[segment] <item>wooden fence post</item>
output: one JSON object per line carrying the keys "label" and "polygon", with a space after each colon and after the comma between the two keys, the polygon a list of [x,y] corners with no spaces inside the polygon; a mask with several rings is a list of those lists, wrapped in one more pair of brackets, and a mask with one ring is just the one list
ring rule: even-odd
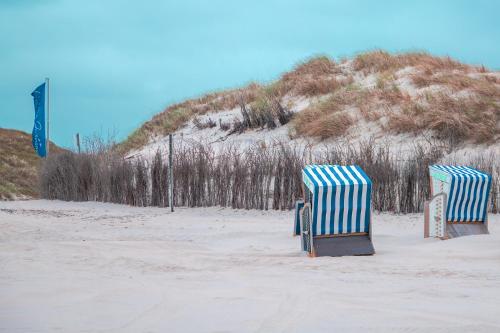
{"label": "wooden fence post", "polygon": [[169,133],[169,184],[169,196],[170,202],[171,212],[174,212],[173,188],[173,135]]}

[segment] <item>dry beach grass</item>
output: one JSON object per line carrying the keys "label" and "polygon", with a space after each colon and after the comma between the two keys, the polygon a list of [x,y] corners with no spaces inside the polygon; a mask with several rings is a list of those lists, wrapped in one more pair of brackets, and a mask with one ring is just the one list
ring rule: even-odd
{"label": "dry beach grass", "polygon": [[[496,141],[499,137],[500,101],[500,75],[485,68],[463,64],[448,57],[437,57],[421,52],[393,54],[378,50],[357,55],[351,60],[344,60],[339,63],[325,56],[319,56],[298,64],[293,70],[285,73],[276,81],[266,85],[253,83],[243,88],[212,93],[171,106],[144,124],[116,148],[122,154],[145,145],[153,138],[177,131],[190,120],[201,115],[239,108],[243,105],[258,112],[257,117],[264,114],[267,119],[279,117],[271,106],[277,102],[297,114],[291,123],[292,135],[323,140],[341,136],[362,119],[391,133],[412,133],[419,136],[425,129],[436,133],[436,137],[455,145],[468,141],[479,143]],[[231,123],[215,124],[225,131],[232,127],[231,133],[240,133],[255,126],[241,126],[241,119],[236,119]],[[299,112],[294,111],[294,102],[304,98],[308,99],[311,106]],[[270,125],[272,119],[264,122]]]}
{"label": "dry beach grass", "polygon": [[[0,200],[8,200],[38,197],[38,168],[41,160],[36,154],[33,149],[31,141],[31,135],[22,131],[0,128]],[[57,153],[63,151],[51,141],[50,150]]]}

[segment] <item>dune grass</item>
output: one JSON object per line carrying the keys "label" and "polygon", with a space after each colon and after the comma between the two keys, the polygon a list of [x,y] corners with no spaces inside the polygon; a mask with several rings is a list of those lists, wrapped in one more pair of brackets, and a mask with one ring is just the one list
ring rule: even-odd
{"label": "dune grass", "polygon": [[[162,136],[177,130],[193,119],[206,113],[232,109],[246,105],[242,110],[243,117],[248,116],[250,120],[235,119],[232,123],[216,124],[229,133],[241,132],[250,128],[263,127],[274,128],[280,113],[276,105],[287,105],[290,97],[304,97],[312,99],[311,107],[296,114],[292,128],[296,135],[324,138],[340,136],[358,119],[344,109],[349,108],[369,122],[383,120],[387,130],[397,133],[405,131],[417,133],[427,128],[439,132],[437,135],[454,141],[457,133],[463,134],[463,140],[473,139],[478,142],[494,140],[498,132],[493,122],[498,120],[500,93],[500,77],[483,66],[479,67],[463,64],[448,57],[438,57],[422,52],[394,54],[379,50],[358,54],[351,62],[344,61],[340,63],[326,56],[316,56],[298,64],[290,71],[285,73],[276,81],[263,85],[252,83],[242,88],[212,93],[170,106],[137,129],[123,142],[117,145],[117,150],[122,153],[139,148],[156,136]],[[415,94],[411,95],[399,86],[399,70],[408,68],[407,76],[415,89],[428,89],[434,96],[427,101]],[[375,74],[375,87],[360,87],[355,80]],[[426,119],[412,119],[421,115],[416,110],[427,110],[423,114]],[[484,130],[484,126],[491,126],[492,130]],[[471,132],[463,128],[472,126]],[[434,87],[441,93],[436,94]],[[475,116],[484,114],[484,118]],[[476,120],[481,123],[473,125]]]}
{"label": "dune grass", "polygon": [[314,137],[322,140],[342,136],[357,120],[358,115],[362,117],[367,121],[378,121],[387,111],[385,109],[396,106],[410,99],[408,95],[401,92],[398,87],[394,85],[384,84],[383,88],[362,88],[356,85],[349,85],[341,88],[325,99],[313,104],[296,115],[293,121],[293,126],[294,134],[305,137]]}
{"label": "dune grass", "polygon": [[472,140],[477,143],[487,142],[493,139],[498,133],[497,125],[500,118],[499,106],[496,102],[480,97],[472,95],[471,96],[454,98],[442,92],[425,94],[418,100],[407,103],[400,112],[391,113],[389,117],[388,129],[398,133],[411,132],[416,133],[428,130],[434,131],[436,137],[443,140],[448,140],[453,146],[465,140]]}
{"label": "dune grass", "polygon": [[348,87],[337,91],[326,99],[312,105],[296,115],[293,121],[293,127],[296,135],[307,137],[315,137],[321,140],[338,137],[344,134],[354,122],[354,120],[348,109],[350,107],[356,107],[362,104],[368,96],[367,92],[357,88]]}
{"label": "dune grass", "polygon": [[[0,200],[8,200],[18,198],[34,198],[38,197],[38,167],[42,159],[37,156],[32,146],[30,134],[16,130],[0,128]],[[58,153],[62,151],[61,149],[51,142],[50,149],[50,154]]]}
{"label": "dune grass", "polygon": [[[249,108],[256,111],[256,115],[266,116],[265,110],[274,109],[269,107],[262,107],[271,100],[279,100],[288,94],[293,95],[301,95],[310,97],[332,93],[340,87],[352,83],[352,77],[347,76],[339,80],[331,76],[343,73],[340,67],[331,59],[325,56],[318,56],[298,64],[293,70],[282,75],[281,79],[266,85],[252,83],[242,88],[207,94],[201,97],[193,99],[167,107],[164,111],[154,116],[151,120],[146,122],[122,142],[115,147],[118,152],[123,154],[143,146],[155,135],[165,135],[173,132],[180,128],[189,120],[212,111],[228,110],[240,106],[242,101],[246,104],[255,103]],[[227,129],[227,123],[223,127]]]}
{"label": "dune grass", "polygon": [[281,96],[289,94],[311,97],[331,93],[343,85],[347,83],[348,79],[340,81],[335,77],[343,73],[341,69],[334,60],[326,56],[313,57],[307,61],[298,64],[293,70],[282,75],[278,83]]}
{"label": "dune grass", "polygon": [[260,85],[252,83],[243,88],[207,94],[201,97],[189,100],[169,106],[162,112],[154,116],[151,120],[146,122],[137,129],[122,142],[115,146],[115,150],[120,154],[124,154],[130,151],[141,147],[148,143],[151,138],[157,135],[166,135],[174,132],[183,126],[189,120],[212,111],[218,111],[232,109],[239,106],[240,102],[249,103],[255,100],[257,94],[262,89]]}
{"label": "dune grass", "polygon": [[356,71],[360,71],[366,74],[373,73],[378,73],[386,71],[402,69],[409,66],[414,67],[418,67],[429,74],[435,71],[442,70],[455,70],[468,71],[472,66],[465,65],[448,57],[439,57],[433,56],[424,52],[414,52],[398,54],[391,54],[382,50],[375,50],[373,51],[360,54],[353,59],[353,69]]}

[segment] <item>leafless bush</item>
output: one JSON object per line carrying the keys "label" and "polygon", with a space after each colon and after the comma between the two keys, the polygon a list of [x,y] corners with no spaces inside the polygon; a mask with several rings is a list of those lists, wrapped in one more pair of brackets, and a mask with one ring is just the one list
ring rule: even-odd
{"label": "leafless bush", "polygon": [[222,131],[227,131],[231,129],[231,125],[228,123],[224,122],[223,123],[221,119],[219,119],[219,126]]}
{"label": "leafless bush", "polygon": [[75,174],[77,173],[75,156],[73,153],[65,152],[55,155],[50,155],[52,158],[47,158],[43,164],[42,170],[40,176],[41,189],[40,193],[42,198],[53,199],[58,199],[63,198],[66,200],[76,200],[76,190],[77,188],[75,178]]}
{"label": "leafless bush", "polygon": [[293,116],[293,112],[282,105],[280,101],[272,96],[264,95],[260,95],[254,102],[247,106],[241,99],[240,108],[242,120],[236,118],[233,122],[233,127],[230,134],[235,133],[241,133],[248,129],[259,128],[263,129],[264,128],[274,129],[279,125],[284,125],[288,123]]}
{"label": "leafless bush", "polygon": [[167,204],[168,186],[167,187],[168,180],[167,171],[168,173],[167,165],[164,165],[163,160],[162,153],[159,149],[156,153],[151,166],[151,205],[154,206],[164,207],[168,205]]}
{"label": "leafless bush", "polygon": [[203,129],[216,127],[216,123],[210,118],[206,121],[204,122],[200,121],[200,119],[196,117],[196,118],[193,119],[193,123],[196,127],[197,128],[201,130]]}
{"label": "leafless bush", "polygon": [[148,171],[144,162],[142,159],[137,159],[134,166],[135,172],[135,204],[137,206],[148,206],[149,202],[149,178]]}
{"label": "leafless bush", "polygon": [[[302,196],[302,169],[306,163],[360,165],[373,181],[372,203],[375,210],[401,213],[419,212],[423,210],[423,203],[430,196],[428,166],[440,162],[444,152],[439,148],[416,146],[403,157],[393,154],[387,146],[375,145],[373,141],[367,141],[357,145],[329,145],[320,151],[313,152],[306,148],[293,147],[287,143],[277,142],[267,145],[258,145],[242,150],[230,146],[218,152],[205,145],[179,145],[175,147],[173,168],[174,176],[174,204],[178,206],[198,207],[217,206],[245,209],[272,209],[283,210],[292,209],[295,200]],[[41,194],[43,198],[84,201],[90,200],[120,203],[138,206],[168,206],[167,151],[159,150],[149,165],[142,159],[128,161],[110,152],[101,151],[81,154],[66,153],[50,155],[43,164],[41,171]],[[491,155],[475,157],[468,160],[448,158],[445,163],[469,165],[493,174],[493,183],[491,193],[491,211],[499,212],[500,166],[498,154]]]}

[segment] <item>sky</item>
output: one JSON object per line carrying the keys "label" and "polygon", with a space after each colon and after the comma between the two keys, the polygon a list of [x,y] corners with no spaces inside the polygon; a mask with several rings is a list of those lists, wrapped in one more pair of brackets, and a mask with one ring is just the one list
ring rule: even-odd
{"label": "sky", "polygon": [[470,0],[390,0],[386,1],[358,0],[212,0],[208,1],[184,0],[177,1],[161,0],[123,1],[113,0],[68,1],[64,0],[0,0],[0,127],[32,131],[34,113],[31,91],[49,76],[51,84],[51,139],[64,147],[74,148],[74,135],[78,132],[84,137],[96,134],[122,140],[141,124],[170,104],[217,90],[242,86],[252,81],[269,82],[308,57],[323,54],[336,58],[353,56],[364,51],[380,48],[393,52],[424,51],[443,56],[447,55],[469,64],[482,64],[494,70],[500,70],[500,1]]}

